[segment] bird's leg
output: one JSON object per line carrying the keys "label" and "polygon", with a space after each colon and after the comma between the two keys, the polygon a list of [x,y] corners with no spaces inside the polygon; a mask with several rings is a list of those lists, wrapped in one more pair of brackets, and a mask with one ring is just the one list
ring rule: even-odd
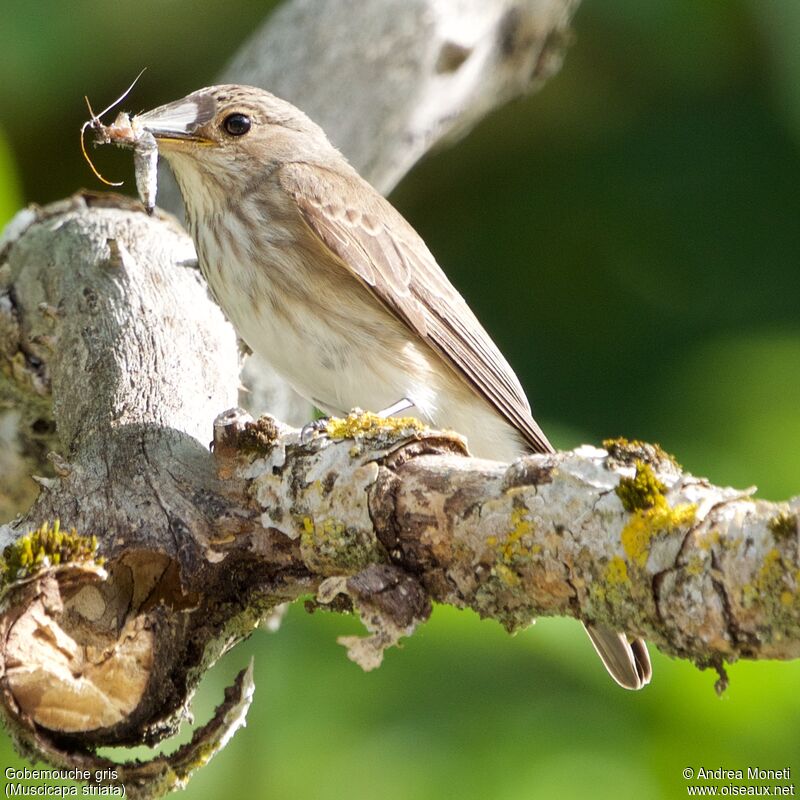
{"label": "bird's leg", "polygon": [[414,406],[414,403],[410,398],[404,397],[399,400],[388,407],[378,412],[376,416],[385,418],[397,415],[398,413],[406,410]]}

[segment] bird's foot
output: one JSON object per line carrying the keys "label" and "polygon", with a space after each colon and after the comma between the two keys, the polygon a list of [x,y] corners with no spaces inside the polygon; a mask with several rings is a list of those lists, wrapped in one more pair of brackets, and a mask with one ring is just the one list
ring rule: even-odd
{"label": "bird's foot", "polygon": [[326,416],[312,421],[303,426],[300,433],[300,440],[301,444],[307,444],[318,435],[327,435],[327,428],[330,418]]}

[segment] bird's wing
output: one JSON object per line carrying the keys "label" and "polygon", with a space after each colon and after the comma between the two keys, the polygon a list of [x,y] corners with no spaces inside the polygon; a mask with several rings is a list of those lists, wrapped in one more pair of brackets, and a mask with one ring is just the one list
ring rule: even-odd
{"label": "bird's wing", "polygon": [[445,358],[446,362],[520,432],[534,452],[552,452],[552,446],[532,417],[527,399],[513,371],[460,295],[450,283],[416,231],[385,199],[355,173],[345,173],[294,161],[281,167],[277,175],[280,185],[295,201],[305,222],[326,247],[401,320]]}

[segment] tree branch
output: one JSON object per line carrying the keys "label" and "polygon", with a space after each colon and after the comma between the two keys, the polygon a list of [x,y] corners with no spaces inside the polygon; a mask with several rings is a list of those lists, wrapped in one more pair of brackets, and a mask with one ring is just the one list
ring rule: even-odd
{"label": "tree branch", "polygon": [[[367,415],[329,424],[330,439],[308,447],[297,446],[295,432],[285,431],[264,444],[263,458],[249,456],[225,470],[244,481],[246,493],[257,503],[263,525],[298,543],[304,563],[319,577],[327,576],[321,591],[328,598],[341,591],[348,593],[361,613],[379,590],[363,589],[363,575],[390,574],[405,587],[415,582],[417,591],[403,590],[409,607],[370,615],[368,626],[378,626],[375,644],[394,643],[387,630],[408,631],[407,620],[424,618],[420,597],[471,609],[513,631],[526,627],[535,616],[571,616],[644,637],[665,653],[705,667],[739,659],[791,659],[800,655],[800,538],[797,533],[800,498],[780,504],[754,500],[748,492],[718,487],[686,473],[659,447],[621,440],[605,442],[606,450],[586,446],[571,452],[526,457],[510,465],[465,458],[461,442],[434,432],[418,432],[413,420],[385,421]],[[380,660],[360,642],[350,655],[368,669]],[[231,444],[216,451],[221,463],[230,458]],[[247,434],[249,427],[231,419],[228,424]],[[232,451],[252,453],[240,444]]]}
{"label": "tree branch", "polygon": [[[0,611],[0,696],[4,715],[19,747],[57,764],[107,769],[108,762],[91,754],[98,745],[158,742],[178,728],[199,678],[220,655],[274,615],[281,605],[309,593],[318,605],[358,611],[371,636],[344,639],[351,657],[367,669],[379,665],[383,650],[428,617],[431,600],[471,608],[515,631],[538,615],[565,615],[607,624],[647,638],[668,654],[718,668],[736,658],[795,658],[800,644],[798,501],[772,505],[686,475],[660,449],[634,443],[524,459],[511,466],[468,458],[458,435],[427,431],[408,421],[386,422],[367,415],[330,423],[327,436],[305,442],[269,417],[252,424],[241,410],[225,413],[214,423],[214,455],[207,450],[204,421],[230,402],[235,381],[236,338],[207,297],[197,271],[185,265],[191,242],[168,217],[148,217],[120,197],[83,195],[28,216],[28,227],[2,251],[6,330],[15,330],[21,387],[28,371],[50,385],[61,453],[53,458],[57,471],[25,518],[0,529],[0,544],[7,545]],[[227,703],[190,748],[154,764],[120,766],[130,792],[144,797],[177,786],[230,736],[250,700],[246,682],[232,689]],[[56,518],[76,529],[74,533],[55,530]]]}
{"label": "tree branch", "polygon": [[[208,295],[195,268],[191,240],[167,214],[148,218],[136,203],[109,195],[82,194],[50,207],[20,213],[0,246],[0,437],[25,455],[22,463],[2,451],[2,496],[22,505],[32,494],[18,479],[24,469],[51,470],[26,516],[0,529],[0,545],[7,546],[0,606],[0,706],[15,740],[26,753],[59,765],[106,771],[113,766],[94,752],[98,745],[156,743],[178,729],[199,679],[218,657],[260,625],[270,627],[285,602],[312,595],[309,605],[358,611],[370,635],[343,639],[350,657],[367,669],[379,665],[384,650],[428,617],[432,601],[467,607],[516,631],[536,616],[572,616],[643,636],[665,653],[718,669],[724,687],[724,661],[797,657],[800,646],[800,499],[773,505],[687,475],[657,447],[623,442],[504,464],[469,459],[459,437],[364,417],[330,423],[328,436],[301,443],[298,432],[266,417],[253,424],[239,409],[223,414],[214,424],[214,454],[207,447],[215,414],[235,405],[239,366],[236,336]],[[540,82],[557,66],[574,0],[384,0],[349,4],[296,0],[280,10],[231,66],[226,79],[261,81],[319,119],[355,164],[386,192],[429,147],[460,134],[498,103]],[[172,757],[114,766],[132,796],[151,796],[182,785],[197,766],[222,747],[243,719],[253,691],[249,676],[242,673],[209,723]]]}

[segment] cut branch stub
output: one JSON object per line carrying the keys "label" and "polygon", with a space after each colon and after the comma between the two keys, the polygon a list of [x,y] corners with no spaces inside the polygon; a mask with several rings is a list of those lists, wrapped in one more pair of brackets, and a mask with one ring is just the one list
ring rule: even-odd
{"label": "cut branch stub", "polygon": [[[55,476],[42,481],[43,490],[26,518],[0,528],[6,563],[0,631],[0,681],[4,715],[19,747],[58,764],[88,764],[86,750],[104,744],[153,744],[173,732],[184,718],[196,684],[219,655],[250,632],[274,605],[294,598],[302,585],[300,575],[290,588],[272,582],[294,545],[282,536],[274,548],[258,543],[275,568],[248,557],[248,549],[260,527],[256,518],[218,478],[208,446],[210,419],[236,397],[238,354],[236,338],[190,263],[194,251],[188,236],[163,214],[150,218],[125,198],[80,194],[65,202],[22,214],[2,252],[2,297],[10,298],[17,342],[41,342],[42,330],[59,343],[59,350],[37,350],[45,400],[59,422],[52,460]],[[18,386],[27,373],[1,370],[0,388]],[[66,534],[53,522],[60,519],[77,530]],[[42,316],[42,306],[58,310]]]}

